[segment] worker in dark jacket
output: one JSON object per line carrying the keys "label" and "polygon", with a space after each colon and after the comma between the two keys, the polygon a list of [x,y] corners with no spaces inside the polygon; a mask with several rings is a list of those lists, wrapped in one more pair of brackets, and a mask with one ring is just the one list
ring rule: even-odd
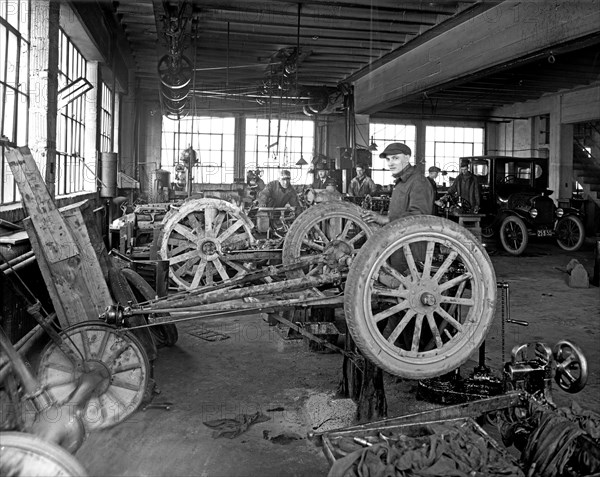
{"label": "worker in dark jacket", "polygon": [[362,164],[356,164],[356,176],[351,180],[348,191],[348,195],[358,197],[364,197],[367,195],[373,195],[376,193],[377,187],[374,181],[370,177],[366,175],[366,166]]}
{"label": "worker in dark jacket", "polygon": [[279,179],[268,183],[264,189],[258,194],[258,203],[259,207],[273,207],[277,208],[284,207],[288,204],[296,209],[298,215],[301,211],[301,207],[297,192],[291,184],[291,174],[289,170],[282,170]]}
{"label": "worker in dark jacket", "polygon": [[[433,189],[434,193],[434,201],[438,200],[437,199],[437,184],[435,180],[441,171],[441,169],[436,166],[433,166],[428,169],[428,174],[427,178],[431,185]],[[433,215],[438,215],[438,206],[434,203],[432,211]]]}
{"label": "worker in dark jacket", "polygon": [[373,211],[364,211],[362,215],[364,220],[368,223],[376,223],[382,225],[409,215],[431,215],[434,199],[433,190],[426,177],[410,164],[411,150],[408,146],[402,143],[391,143],[379,156],[386,159],[388,167],[395,179],[395,184],[390,201],[388,215],[382,215]]}
{"label": "worker in dark jacket", "polygon": [[[391,143],[379,156],[385,158],[389,169],[395,179],[395,185],[391,197],[387,216],[379,214],[373,211],[365,211],[361,215],[366,222],[384,225],[396,220],[413,215],[428,215],[432,213],[434,199],[433,190],[427,178],[415,167],[410,164],[411,150],[408,146],[402,143]],[[417,263],[424,262],[427,248],[427,241],[413,242],[410,246],[412,257],[406,257],[404,249],[396,250],[390,257],[390,265],[402,275],[407,276],[411,274],[408,263],[413,261]],[[378,326],[387,339],[396,328],[405,312],[400,311],[386,320],[382,320]],[[380,282],[386,286],[395,288],[400,286],[400,282],[382,269],[379,275]],[[411,345],[404,342],[404,346]]]}
{"label": "worker in dark jacket", "polygon": [[[480,193],[478,181],[475,175],[470,172],[469,169],[470,161],[467,159],[462,159],[460,166],[460,172],[448,190],[447,195],[455,193],[462,198],[467,200],[472,207],[471,211],[478,214],[480,206]],[[444,196],[439,200],[443,202],[446,196]]]}

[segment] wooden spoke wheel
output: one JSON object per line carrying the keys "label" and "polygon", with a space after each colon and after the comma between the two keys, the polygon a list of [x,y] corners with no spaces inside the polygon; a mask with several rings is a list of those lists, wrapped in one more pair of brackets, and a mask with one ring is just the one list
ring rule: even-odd
{"label": "wooden spoke wheel", "polygon": [[65,450],[57,445],[46,441],[39,437],[32,434],[17,432],[0,432],[0,444],[2,452],[1,475],[14,476],[42,477],[59,476],[75,476],[84,477],[88,474],[84,467],[70,454]]}
{"label": "wooden spoke wheel", "polygon": [[466,229],[447,219],[431,216],[411,216],[393,222],[375,233],[360,250],[353,261],[346,283],[344,299],[344,309],[349,330],[358,347],[367,358],[389,373],[409,379],[421,379],[439,376],[455,369],[465,362],[484,340],[494,315],[496,296],[496,278],[490,259],[480,242]]}
{"label": "wooden spoke wheel", "polygon": [[42,352],[38,371],[38,375],[41,385],[45,387],[58,405],[66,404],[78,385],[85,368],[99,373],[103,378],[85,407],[82,418],[84,425],[88,431],[110,427],[122,421],[136,411],[144,397],[150,375],[150,364],[141,344],[131,333],[122,331],[102,322],[87,322],[70,327],[61,333],[64,343],[83,356],[83,360],[73,363],[53,341]]}
{"label": "wooden spoke wheel", "polygon": [[246,249],[255,242],[252,232],[253,224],[240,209],[225,200],[215,199],[195,199],[184,203],[180,208],[167,215],[163,221],[163,226],[159,239],[159,253],[163,260],[169,260],[170,276],[177,285],[184,289],[192,289],[204,285],[209,285],[235,277],[248,271],[244,258],[238,260],[235,252]]}
{"label": "wooden spoke wheel", "polygon": [[516,256],[521,255],[526,249],[528,242],[528,232],[524,221],[520,218],[516,216],[506,216],[500,225],[499,234],[501,243],[506,252]]}
{"label": "wooden spoke wheel", "polygon": [[[360,248],[373,233],[371,228],[360,216],[361,208],[349,202],[334,201],[325,202],[312,206],[300,214],[290,228],[285,238],[282,253],[282,260],[284,264],[290,264],[307,255],[324,254],[333,261],[354,256]],[[288,272],[288,278],[300,278],[306,275],[315,275],[327,270],[328,265],[313,265],[313,266]]]}
{"label": "wooden spoke wheel", "polygon": [[579,217],[572,215],[568,215],[560,218],[556,226],[557,243],[562,249],[570,252],[579,250],[585,241],[585,229],[583,223]]}

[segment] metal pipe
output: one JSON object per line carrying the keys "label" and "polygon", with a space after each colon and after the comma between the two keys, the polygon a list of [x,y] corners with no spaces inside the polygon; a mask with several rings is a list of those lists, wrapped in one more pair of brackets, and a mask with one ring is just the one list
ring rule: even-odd
{"label": "metal pipe", "polygon": [[15,265],[20,264],[26,260],[28,264],[36,260],[35,256],[33,251],[29,251],[2,264],[0,264],[0,272],[4,272],[8,269],[15,267]]}
{"label": "metal pipe", "polygon": [[14,372],[18,377],[24,389],[26,396],[32,399],[35,405],[38,410],[44,409],[50,406],[50,402],[30,370],[25,364],[23,359],[15,349],[5,333],[3,328],[0,326],[0,346],[7,355]]}
{"label": "metal pipe", "polygon": [[[343,302],[343,296],[336,296],[332,297],[321,297],[310,299],[304,297],[284,300],[279,299],[268,301],[262,301],[250,303],[242,303],[235,301],[205,304],[192,307],[161,309],[160,312],[181,315],[195,314],[200,318],[205,313],[207,317],[215,313],[223,312],[242,311],[261,311],[267,308],[286,308],[298,306],[306,306],[329,305],[337,304]],[[177,322],[170,317],[155,317],[149,316],[148,321],[152,324],[157,324]],[[126,316],[131,316],[143,314],[148,314],[150,310],[143,310],[136,309],[125,312]],[[131,327],[127,329],[134,329],[139,327]],[[143,325],[138,328],[146,327],[148,325]]]}
{"label": "metal pipe", "polygon": [[153,311],[158,311],[167,309],[181,308],[220,302],[224,300],[231,300],[258,296],[264,294],[275,294],[296,289],[308,289],[332,283],[342,278],[342,273],[333,273],[316,277],[303,277],[279,282],[253,286],[232,290],[220,290],[206,293],[198,297],[183,298],[180,302],[160,303],[153,303],[142,309]]}

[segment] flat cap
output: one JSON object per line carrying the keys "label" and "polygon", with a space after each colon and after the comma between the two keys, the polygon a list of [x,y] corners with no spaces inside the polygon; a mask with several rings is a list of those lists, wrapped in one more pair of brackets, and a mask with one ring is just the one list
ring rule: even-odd
{"label": "flat cap", "polygon": [[390,143],[384,150],[380,155],[381,158],[385,158],[392,155],[403,154],[410,156],[412,153],[411,149],[407,145],[403,143]]}
{"label": "flat cap", "polygon": [[441,172],[441,169],[440,168],[436,166],[433,166],[428,169],[429,172],[439,172],[437,173]]}
{"label": "flat cap", "polygon": [[463,158],[463,159],[460,160],[460,167],[467,167],[469,166],[471,161],[468,159]]}

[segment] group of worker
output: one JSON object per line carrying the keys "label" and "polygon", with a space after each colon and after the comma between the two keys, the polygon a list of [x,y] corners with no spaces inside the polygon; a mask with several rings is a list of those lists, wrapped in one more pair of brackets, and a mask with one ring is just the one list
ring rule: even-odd
{"label": "group of worker", "polygon": [[[363,211],[363,219],[369,223],[385,224],[408,215],[435,214],[435,205],[440,206],[445,197],[455,193],[467,200],[471,204],[473,213],[478,213],[480,204],[479,187],[476,176],[469,171],[469,162],[463,158],[460,165],[460,173],[453,182],[445,196],[437,200],[437,185],[435,180],[441,171],[436,165],[428,169],[429,175],[424,177],[415,166],[410,164],[412,151],[405,143],[392,143],[379,155],[386,160],[395,182],[387,216],[371,211]],[[279,179],[266,184],[258,177],[261,183],[256,186],[261,189],[257,195],[258,205],[264,207],[283,207],[289,205],[299,210],[300,202],[297,192],[292,184],[290,171],[285,169],[280,172]],[[366,166],[359,164],[356,168],[356,175],[349,184],[348,195],[359,197],[376,194],[377,188],[376,184],[366,173]],[[326,189],[330,187],[337,187],[335,180],[329,176],[328,170],[324,167],[316,167],[317,171],[312,187],[316,189]]]}

